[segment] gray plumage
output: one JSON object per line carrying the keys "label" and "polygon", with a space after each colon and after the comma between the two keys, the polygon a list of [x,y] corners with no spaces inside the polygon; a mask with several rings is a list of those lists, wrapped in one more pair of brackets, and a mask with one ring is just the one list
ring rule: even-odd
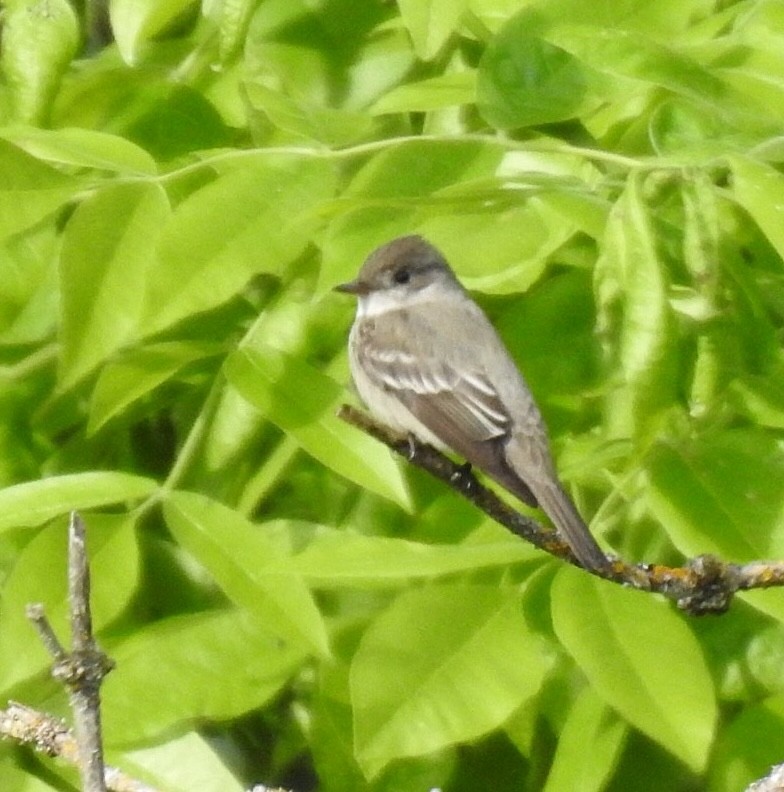
{"label": "gray plumage", "polygon": [[336,289],[359,296],[357,315],[349,337],[350,364],[356,388],[370,410],[384,423],[441,448],[451,449],[529,505],[542,507],[584,568],[602,568],[609,563],[560,483],[552,461],[544,421],[525,382],[493,326],[457,280],[443,256],[420,236],[401,237],[377,249],[368,257],[357,279]]}

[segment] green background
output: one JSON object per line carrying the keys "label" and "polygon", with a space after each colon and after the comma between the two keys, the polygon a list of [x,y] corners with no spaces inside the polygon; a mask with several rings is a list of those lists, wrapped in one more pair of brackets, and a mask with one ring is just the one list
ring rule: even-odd
{"label": "green background", "polygon": [[[41,601],[65,637],[65,527],[69,510],[79,509],[88,525],[96,628],[101,645],[118,663],[102,689],[108,760],[165,792],[241,790],[256,782],[326,792],[681,790],[736,791],[784,758],[784,591],[741,595],[726,615],[695,620],[663,600],[591,578],[518,541],[442,485],[394,460],[386,448],[334,417],[338,404],[355,399],[347,386],[346,339],[354,306],[330,287],[353,277],[369,251],[399,234],[420,232],[440,248],[492,318],[525,373],[548,421],[559,472],[601,543],[628,560],[676,564],[705,552],[736,562],[784,557],[784,6],[779,2],[514,0],[116,0],[105,9],[53,0],[5,0],[0,57],[0,696],[67,716],[66,696],[48,676],[48,659],[24,616],[25,603]],[[0,779],[7,792],[75,789],[76,774],[64,765],[0,743]]]}

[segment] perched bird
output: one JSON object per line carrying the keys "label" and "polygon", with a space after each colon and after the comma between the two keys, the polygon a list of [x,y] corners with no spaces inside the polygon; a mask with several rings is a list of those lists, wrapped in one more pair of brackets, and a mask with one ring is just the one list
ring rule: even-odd
{"label": "perched bird", "polygon": [[337,286],[335,290],[358,296],[357,312],[349,337],[350,370],[359,395],[376,418],[393,429],[408,434],[439,449],[450,449],[530,506],[541,506],[581,564],[588,569],[601,569],[609,563],[559,481],[552,461],[545,425],[527,385],[490,321],[461,285],[442,254],[420,236],[404,236],[383,245],[370,254],[354,281]]}

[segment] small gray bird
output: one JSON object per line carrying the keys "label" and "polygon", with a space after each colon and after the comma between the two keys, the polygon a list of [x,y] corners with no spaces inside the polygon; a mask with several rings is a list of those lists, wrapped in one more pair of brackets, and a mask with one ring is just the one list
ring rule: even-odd
{"label": "small gray bird", "polygon": [[419,236],[405,236],[392,241],[371,252],[354,281],[337,286],[335,290],[358,296],[358,308],[349,339],[350,368],[357,391],[371,412],[383,423],[442,450],[450,449],[484,472],[525,503],[543,508],[585,569],[601,569],[609,563],[559,481],[551,457],[545,425],[527,385],[488,318],[466,292],[440,252]]}

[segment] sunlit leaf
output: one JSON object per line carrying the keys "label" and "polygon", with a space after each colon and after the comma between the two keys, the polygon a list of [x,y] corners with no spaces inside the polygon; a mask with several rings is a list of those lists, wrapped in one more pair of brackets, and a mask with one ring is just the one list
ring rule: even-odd
{"label": "sunlit leaf", "polygon": [[630,724],[651,737],[698,773],[705,767],[716,729],[718,713],[713,683],[698,641],[685,622],[669,605],[644,594],[608,584],[571,569],[563,569],[559,573],[552,591],[553,625],[557,635],[588,679],[592,689]]}
{"label": "sunlit leaf", "polygon": [[164,509],[168,525],[182,546],[189,550],[210,573],[233,601],[255,614],[257,620],[265,629],[325,655],[329,653],[328,638],[324,622],[312,594],[299,575],[287,567],[285,560],[291,551],[285,547],[285,536],[273,526],[266,530],[249,522],[236,512],[206,497],[183,492],[174,492],[168,498]]}
{"label": "sunlit leaf", "polygon": [[600,314],[599,328],[614,347],[610,353],[617,360],[622,378],[607,410],[610,432],[625,436],[641,431],[658,410],[672,399],[677,350],[673,343],[673,322],[668,299],[668,275],[664,260],[660,254],[651,217],[644,199],[639,178],[632,175],[609,217],[601,256],[597,262],[594,275]]}
{"label": "sunlit leaf", "polygon": [[553,762],[543,792],[598,792],[604,788],[616,765],[628,733],[628,728],[591,688],[586,688],[575,701],[571,708],[559,738]]}
{"label": "sunlit leaf", "polygon": [[135,402],[168,380],[189,363],[207,356],[216,355],[223,347],[217,344],[170,342],[165,342],[136,349],[115,362],[108,363],[101,371],[93,391],[87,433],[91,434],[99,430],[105,423],[119,415]]}
{"label": "sunlit leaf", "polygon": [[540,557],[532,546],[513,537],[506,542],[454,545],[426,545],[395,538],[370,536],[349,532],[323,529],[309,544],[306,549],[290,560],[291,568],[318,587],[358,587],[362,588],[396,586],[417,578],[429,578],[491,567],[503,567]]}
{"label": "sunlit leaf", "polygon": [[527,629],[516,592],[485,586],[444,585],[405,592],[375,620],[363,637],[351,667],[351,694],[354,711],[354,737],[358,761],[368,775],[376,776],[391,760],[430,753],[454,743],[471,740],[502,724],[521,704],[537,693],[548,667],[541,640]]}
{"label": "sunlit leaf", "polygon": [[79,41],[79,23],[71,4],[66,0],[16,0],[4,4],[4,11],[0,52],[0,63],[9,85],[13,102],[15,119],[26,123],[37,124],[47,119],[52,101],[64,72],[71,59],[76,53]]}
{"label": "sunlit leaf", "polygon": [[114,36],[121,54],[128,64],[133,64],[137,61],[140,50],[147,41],[164,30],[170,24],[185,13],[195,4],[194,0],[112,0],[109,4],[109,15]]}
{"label": "sunlit leaf", "polygon": [[159,788],[186,789],[198,786],[201,792],[241,792],[246,788],[227,767],[212,742],[197,731],[192,731],[164,742],[157,742],[153,745],[122,751],[109,747],[108,758],[113,765],[123,768],[130,777],[147,779]]}
{"label": "sunlit leaf", "polygon": [[218,26],[219,38],[219,53],[222,62],[227,62],[237,51],[243,42],[253,12],[257,5],[256,0],[220,0],[204,8],[213,7],[215,21]]}
{"label": "sunlit leaf", "polygon": [[131,637],[112,646],[111,655],[124,672],[106,681],[102,690],[104,730],[107,743],[115,746],[147,740],[188,723],[196,724],[206,718],[222,720],[238,716],[261,705],[278,692],[304,660],[303,650],[283,645],[248,613],[237,610],[221,610],[168,618],[138,631]]}
{"label": "sunlit leaf", "polygon": [[270,347],[243,349],[232,355],[227,363],[226,372],[229,380],[249,402],[267,418],[296,440],[304,450],[327,467],[350,480],[398,503],[410,509],[410,501],[404,478],[386,448],[368,436],[337,418],[336,412],[344,397],[344,389],[333,380],[298,358],[286,355]]}
{"label": "sunlit leaf", "polygon": [[67,165],[93,168],[127,174],[155,174],[157,169],[154,159],[144,150],[123,137],[92,130],[76,128],[50,130],[25,127],[7,127],[0,132],[2,137],[40,160]]}
{"label": "sunlit leaf", "polygon": [[256,158],[234,164],[215,180],[198,190],[178,206],[163,232],[157,265],[151,273],[145,301],[145,326],[149,334],[184,318],[221,304],[247,284],[251,277],[259,273],[280,274],[283,267],[294,260],[303,252],[317,223],[316,206],[332,194],[334,187],[334,169],[321,160],[277,157],[273,159]]}
{"label": "sunlit leaf", "polygon": [[156,266],[155,248],[161,228],[171,212],[165,193],[157,185],[137,182],[112,186],[100,191],[80,205],[70,220],[65,232],[61,265],[61,287],[63,307],[62,334],[62,386],[67,387],[88,373],[125,343],[139,336],[143,330],[140,326],[147,273]]}
{"label": "sunlit leaf", "polygon": [[732,193],[735,199],[750,215],[778,252],[779,256],[784,257],[784,203],[781,198],[784,193],[784,176],[778,171],[766,164],[750,158],[732,157],[730,161],[733,176]]}
{"label": "sunlit leaf", "polygon": [[156,482],[150,478],[114,471],[95,471],[56,476],[19,484],[0,490],[0,531],[17,526],[37,526],[53,518],[75,509],[82,511],[104,505],[138,500],[152,494],[157,488]]}
{"label": "sunlit leaf", "polygon": [[676,547],[688,557],[705,553],[714,553],[730,561],[740,561],[784,556],[784,456],[776,440],[758,430],[728,432],[696,443],[660,443],[652,451],[646,464],[650,484],[646,491],[646,499],[657,520],[665,527]]}
{"label": "sunlit leaf", "polygon": [[0,239],[32,226],[53,213],[73,195],[79,184],[73,177],[69,177],[32,156],[13,144],[0,139],[0,171],[4,175],[0,184]]}
{"label": "sunlit leaf", "polygon": [[471,103],[475,99],[476,85],[476,73],[471,71],[443,75],[400,86],[386,94],[373,105],[372,112],[376,114],[403,112],[422,112],[438,108]]}
{"label": "sunlit leaf", "polygon": [[428,61],[436,55],[454,30],[467,3],[467,0],[400,0],[400,10],[402,18],[412,38],[417,56]]}

